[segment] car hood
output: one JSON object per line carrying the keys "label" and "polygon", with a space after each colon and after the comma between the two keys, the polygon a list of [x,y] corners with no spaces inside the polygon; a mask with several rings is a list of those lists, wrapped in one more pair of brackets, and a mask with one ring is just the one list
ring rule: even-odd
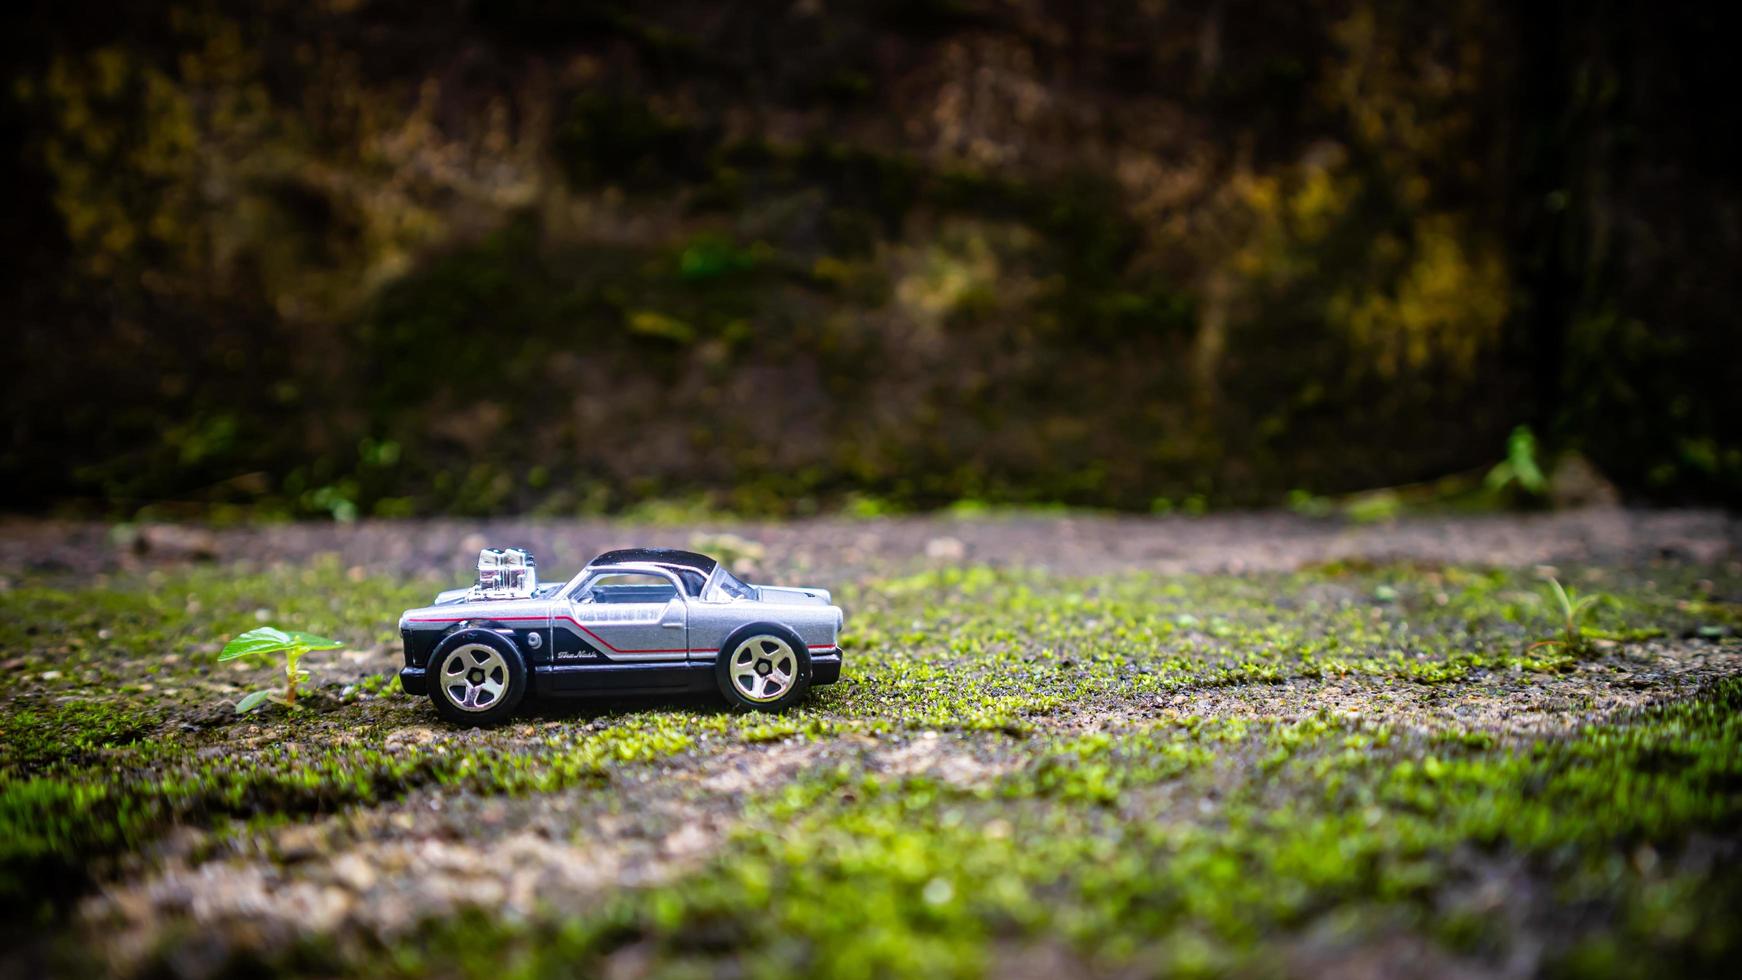
{"label": "car hood", "polygon": [[828,590],[817,588],[804,588],[780,587],[756,585],[758,597],[761,601],[778,604],[828,606],[832,604],[832,597]]}
{"label": "car hood", "polygon": [[426,606],[406,610],[402,615],[402,621],[419,622],[453,622],[461,619],[476,620],[490,620],[503,619],[513,621],[535,619],[552,613],[552,602],[540,599],[514,599],[510,600],[459,601],[441,602]]}

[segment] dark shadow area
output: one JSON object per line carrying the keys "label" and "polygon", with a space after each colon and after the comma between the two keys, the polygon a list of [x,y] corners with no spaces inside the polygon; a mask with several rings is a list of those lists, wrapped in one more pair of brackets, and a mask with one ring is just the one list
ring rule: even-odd
{"label": "dark shadow area", "polygon": [[701,716],[721,714],[730,711],[717,693],[701,692],[675,692],[668,694],[645,694],[627,695],[601,692],[596,695],[531,696],[515,714],[516,719],[548,721],[589,721],[630,713],[677,710]]}

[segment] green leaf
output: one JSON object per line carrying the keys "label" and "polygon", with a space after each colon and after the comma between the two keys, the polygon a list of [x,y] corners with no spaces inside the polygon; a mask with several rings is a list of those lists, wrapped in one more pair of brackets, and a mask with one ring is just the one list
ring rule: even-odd
{"label": "green leaf", "polygon": [[327,650],[340,648],[343,644],[339,641],[300,631],[289,631],[288,637],[307,650]]}
{"label": "green leaf", "polygon": [[291,635],[273,627],[261,627],[241,634],[229,641],[219,655],[219,661],[227,661],[237,659],[244,656],[275,653],[287,649],[296,642]]}
{"label": "green leaf", "polygon": [[246,696],[237,704],[236,709],[238,714],[246,713],[256,708],[274,696],[275,692],[271,690],[258,690]]}
{"label": "green leaf", "polygon": [[1550,578],[1549,583],[1565,618],[1571,620],[1574,615],[1574,609],[1567,593],[1557,579]]}
{"label": "green leaf", "polygon": [[1504,488],[1515,478],[1513,469],[1510,463],[1503,461],[1494,466],[1487,475],[1484,481],[1486,488],[1491,491],[1497,491]]}

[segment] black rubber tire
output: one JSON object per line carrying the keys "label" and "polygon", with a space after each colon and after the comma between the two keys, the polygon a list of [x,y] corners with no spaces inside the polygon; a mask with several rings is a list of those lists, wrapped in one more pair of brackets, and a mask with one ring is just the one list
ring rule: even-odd
{"label": "black rubber tire", "polygon": [[[812,680],[812,665],[807,645],[789,628],[773,623],[750,623],[736,630],[727,638],[717,656],[715,670],[717,686],[729,706],[738,711],[778,712],[799,702],[807,695]],[[730,658],[739,645],[750,637],[765,635],[780,639],[794,652],[796,663],[796,676],[788,690],[779,697],[770,701],[755,701],[745,696],[732,681]]]}
{"label": "black rubber tire", "polygon": [[[451,723],[467,727],[490,727],[501,723],[511,716],[525,697],[527,686],[527,670],[523,656],[514,642],[493,630],[474,628],[458,631],[441,641],[430,656],[427,669],[428,695],[439,716]],[[506,687],[499,699],[480,710],[467,709],[455,703],[443,682],[443,668],[448,657],[460,649],[475,644],[490,647],[502,656]]]}

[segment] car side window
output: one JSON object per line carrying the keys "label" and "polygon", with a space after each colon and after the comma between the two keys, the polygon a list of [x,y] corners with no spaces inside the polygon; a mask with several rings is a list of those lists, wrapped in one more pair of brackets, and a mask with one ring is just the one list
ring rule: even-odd
{"label": "car side window", "polygon": [[665,603],[676,597],[678,591],[670,579],[657,574],[624,572],[596,575],[584,582],[570,596],[573,602],[610,604],[631,603]]}

